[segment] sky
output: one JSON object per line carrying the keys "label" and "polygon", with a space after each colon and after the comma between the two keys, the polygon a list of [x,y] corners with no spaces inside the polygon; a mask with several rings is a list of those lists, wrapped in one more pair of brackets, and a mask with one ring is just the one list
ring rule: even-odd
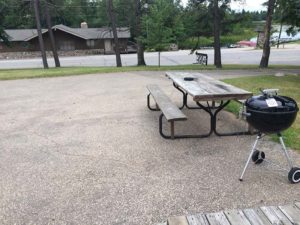
{"label": "sky", "polygon": [[[266,10],[265,7],[261,6],[263,5],[261,4],[267,0],[244,0],[245,3],[243,4],[232,1],[231,6],[233,10],[240,10],[245,9],[247,11],[255,11]],[[189,0],[182,0],[183,5],[185,5],[188,1]]]}

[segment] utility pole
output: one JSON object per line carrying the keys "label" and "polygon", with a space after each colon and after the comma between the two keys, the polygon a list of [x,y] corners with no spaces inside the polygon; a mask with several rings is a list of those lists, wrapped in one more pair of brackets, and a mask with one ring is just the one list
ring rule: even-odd
{"label": "utility pole", "polygon": [[44,67],[44,69],[48,69],[49,68],[48,66],[46,54],[45,50],[44,45],[42,34],[40,19],[39,10],[39,0],[33,0],[35,16],[37,29],[38,36],[40,49],[42,56],[43,63]]}
{"label": "utility pole", "polygon": [[49,12],[48,1],[46,0],[45,3],[45,11],[46,21],[48,30],[49,38],[50,36],[51,48],[52,50],[55,63],[56,68],[57,67],[60,67],[60,63],[57,51],[54,35],[52,29],[50,13]]}

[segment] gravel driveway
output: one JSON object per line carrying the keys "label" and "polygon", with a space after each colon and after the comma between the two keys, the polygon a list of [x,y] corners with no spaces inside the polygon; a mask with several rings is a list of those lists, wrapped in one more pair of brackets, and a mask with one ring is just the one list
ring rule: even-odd
{"label": "gravel driveway", "polygon": [[[0,224],[102,224],[153,224],[164,221],[168,216],[218,211],[224,209],[290,203],[300,199],[300,185],[292,185],[288,183],[286,172],[275,169],[269,165],[250,166],[242,183],[238,179],[255,136],[225,137],[212,136],[204,139],[166,140],[160,137],[158,130],[158,122],[159,112],[149,111],[146,106],[146,84],[155,83],[164,88],[169,96],[179,103],[180,96],[163,73],[139,73],[135,72],[38,79],[7,81],[0,81]],[[178,123],[178,132],[205,132],[208,126],[208,116],[202,111],[192,110],[184,112],[188,115],[188,121]],[[220,130],[243,129],[246,125],[224,111],[218,121]],[[265,140],[259,148],[266,151],[267,157],[278,161],[285,166],[285,162],[280,152],[278,144]],[[296,164],[300,165],[300,155],[291,151]]]}

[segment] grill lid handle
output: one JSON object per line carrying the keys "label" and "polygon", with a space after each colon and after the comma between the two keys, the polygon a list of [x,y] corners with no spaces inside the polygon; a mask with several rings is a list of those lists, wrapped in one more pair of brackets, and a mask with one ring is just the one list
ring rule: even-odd
{"label": "grill lid handle", "polygon": [[270,98],[274,96],[278,96],[277,95],[279,91],[279,89],[262,89],[260,88],[261,93],[266,97]]}

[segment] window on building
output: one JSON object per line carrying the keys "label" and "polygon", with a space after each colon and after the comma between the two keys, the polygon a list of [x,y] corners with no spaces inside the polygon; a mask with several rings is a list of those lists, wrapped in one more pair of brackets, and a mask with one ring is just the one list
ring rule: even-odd
{"label": "window on building", "polygon": [[30,45],[28,42],[22,42],[21,41],[20,46],[25,49],[29,49]]}
{"label": "window on building", "polygon": [[73,41],[61,41],[60,44],[60,50],[64,51],[68,51],[75,50],[75,45]]}
{"label": "window on building", "polygon": [[87,42],[86,42],[88,47],[93,48],[91,47],[95,47],[95,41],[93,40],[87,40]]}

